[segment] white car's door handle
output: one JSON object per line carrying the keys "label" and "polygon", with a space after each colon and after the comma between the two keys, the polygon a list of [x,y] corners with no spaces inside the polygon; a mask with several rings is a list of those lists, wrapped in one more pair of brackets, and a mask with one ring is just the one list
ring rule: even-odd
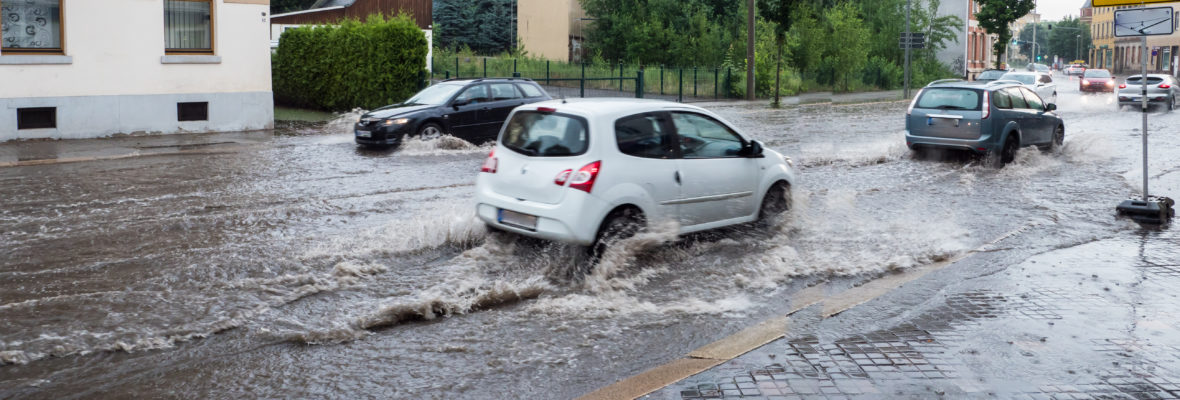
{"label": "white car's door handle", "polygon": [[676,183],[679,185],[682,185],[681,178],[679,171],[676,171],[674,174],[674,178]]}

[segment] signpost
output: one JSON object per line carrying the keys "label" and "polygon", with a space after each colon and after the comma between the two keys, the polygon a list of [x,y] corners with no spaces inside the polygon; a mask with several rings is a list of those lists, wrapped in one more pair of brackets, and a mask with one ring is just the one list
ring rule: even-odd
{"label": "signpost", "polygon": [[1165,197],[1150,197],[1148,189],[1148,132],[1147,61],[1148,56],[1147,35],[1171,35],[1174,29],[1172,7],[1162,7],[1146,8],[1143,3],[1160,2],[1143,0],[1133,2],[1113,0],[1093,0],[1093,6],[1122,5],[1131,5],[1140,4],[1141,8],[1118,10],[1114,14],[1115,37],[1140,37],[1142,41],[1141,59],[1142,63],[1142,72],[1140,76],[1142,128],[1141,132],[1143,151],[1143,191],[1142,198],[1138,200],[1134,199],[1124,201],[1116,208],[1121,215],[1126,215],[1137,221],[1158,224],[1164,223],[1174,215],[1173,201]]}
{"label": "signpost", "polygon": [[908,48],[913,49],[921,49],[925,48],[925,33],[911,33],[907,36],[905,33],[901,33],[899,40],[899,48],[904,49]]}

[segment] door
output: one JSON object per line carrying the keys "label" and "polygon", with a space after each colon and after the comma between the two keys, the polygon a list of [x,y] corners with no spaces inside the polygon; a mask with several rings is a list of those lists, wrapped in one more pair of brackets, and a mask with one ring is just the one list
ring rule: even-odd
{"label": "door", "polygon": [[489,99],[487,85],[480,84],[472,86],[462,91],[451,103],[451,110],[443,116],[451,126],[452,135],[467,140],[474,140],[481,136],[480,131],[480,117],[479,113],[486,105]]}
{"label": "door", "polygon": [[1022,140],[1026,143],[1036,137],[1036,131],[1035,124],[1032,120],[1032,111],[1029,107],[1025,94],[1029,89],[1022,87],[1012,87],[1005,89],[1011,103],[1010,119],[1016,122],[1020,128],[1023,139]]}
{"label": "door", "polygon": [[1055,102],[1056,100],[1053,95],[1056,90],[1056,86],[1052,78],[1049,74],[1040,74],[1037,81],[1036,92],[1043,100],[1044,103]]}
{"label": "door", "polygon": [[[1042,99],[1035,93],[1025,88],[1020,88],[1025,95],[1025,99],[1028,104],[1029,113],[1027,125],[1030,127],[1025,130],[1026,134],[1026,142],[1032,144],[1047,144],[1051,139],[1052,131],[1051,121],[1046,116],[1046,111]],[[1027,133],[1030,129],[1035,132],[1035,136],[1028,137]]]}
{"label": "door", "polygon": [[622,118],[616,121],[614,128],[617,148],[623,155],[618,172],[620,179],[641,185],[656,205],[655,215],[651,216],[653,221],[678,221],[679,200],[681,196],[681,184],[674,146],[675,138],[671,131],[671,123],[667,112],[639,114]]}
{"label": "door", "polygon": [[477,139],[484,140],[490,140],[496,137],[508,116],[514,108],[523,104],[524,100],[522,95],[514,84],[507,82],[503,83],[494,83],[487,85],[490,93],[490,99],[484,106],[478,110],[479,126]]}
{"label": "door", "polygon": [[680,219],[682,226],[688,227],[752,215],[756,211],[755,194],[758,179],[761,174],[758,160],[740,155],[745,142],[733,129],[706,115],[690,112],[672,112],[672,121],[677,134],[676,141],[680,155],[679,164],[679,177],[681,182]]}

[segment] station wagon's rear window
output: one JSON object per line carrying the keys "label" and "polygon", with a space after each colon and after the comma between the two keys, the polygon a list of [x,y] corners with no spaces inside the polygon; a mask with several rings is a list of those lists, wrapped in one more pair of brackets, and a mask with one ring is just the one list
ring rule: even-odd
{"label": "station wagon's rear window", "polygon": [[531,111],[516,112],[508,123],[501,142],[505,147],[518,153],[534,157],[554,157],[579,155],[585,153],[588,148],[588,131],[587,122],[582,118],[574,116],[556,113],[547,113]]}
{"label": "station wagon's rear window", "polygon": [[963,110],[980,110],[980,105],[981,97],[979,92],[973,89],[955,88],[929,88],[924,90],[917,104],[917,108],[934,109]]}

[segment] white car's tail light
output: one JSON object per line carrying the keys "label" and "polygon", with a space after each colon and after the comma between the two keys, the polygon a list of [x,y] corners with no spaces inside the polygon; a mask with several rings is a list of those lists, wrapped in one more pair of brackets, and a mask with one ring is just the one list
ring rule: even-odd
{"label": "white car's tail light", "polygon": [[990,102],[990,92],[985,90],[983,93],[983,101],[981,109],[982,109],[982,115],[981,119],[987,119],[990,115],[992,106]]}
{"label": "white car's tail light", "polygon": [[1128,87],[1127,86],[1124,82],[1124,84],[1120,84],[1119,87],[1120,89],[1124,89]]}
{"label": "white car's tail light", "polygon": [[601,161],[596,161],[580,168],[570,179],[570,187],[576,189],[589,193],[591,192],[601,166]]}
{"label": "white car's tail light", "polygon": [[1162,89],[1168,89],[1172,87],[1168,84],[1160,84],[1158,87]]}
{"label": "white car's tail light", "polygon": [[564,186],[569,179],[574,170],[568,169],[559,173],[555,178],[554,183],[559,186]]}
{"label": "white car's tail light", "polygon": [[498,166],[498,159],[494,155],[494,148],[482,165],[481,169],[481,173],[496,173]]}

